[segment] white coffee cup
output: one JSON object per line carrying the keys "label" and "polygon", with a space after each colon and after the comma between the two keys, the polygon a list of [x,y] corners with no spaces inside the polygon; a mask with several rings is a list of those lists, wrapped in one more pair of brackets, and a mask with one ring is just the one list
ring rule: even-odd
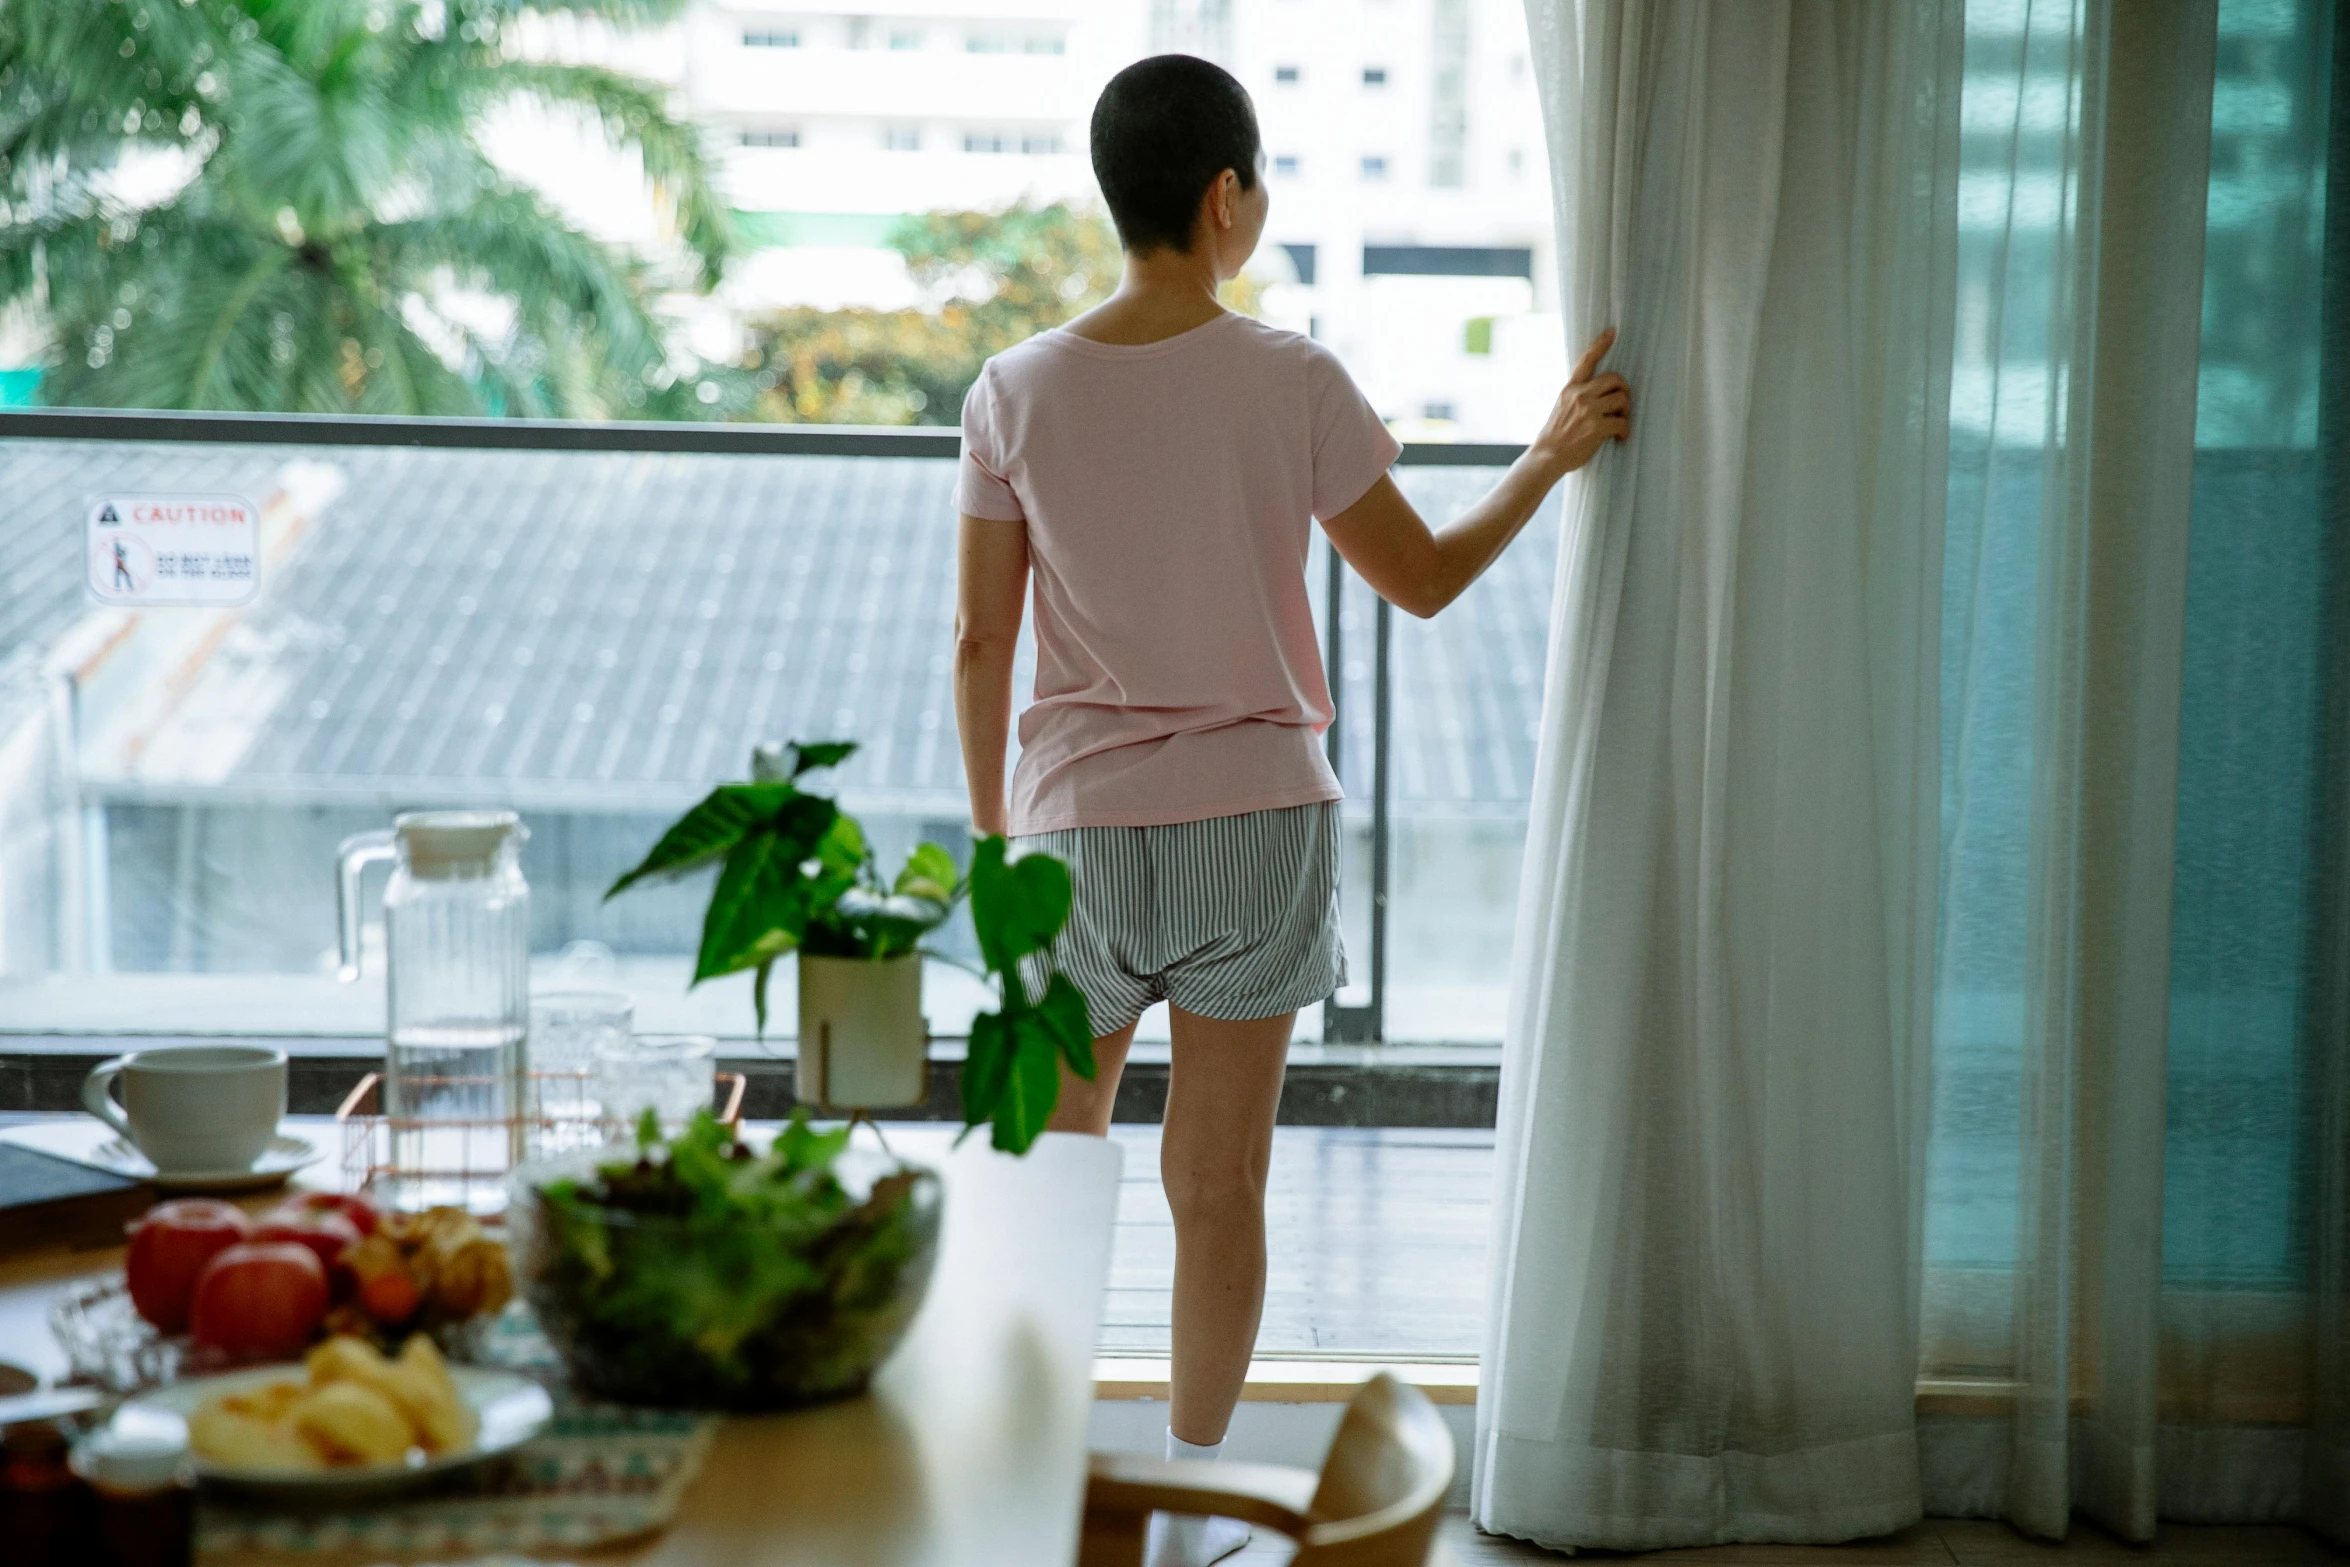
{"label": "white coffee cup", "polygon": [[[81,1091],[85,1108],[131,1141],[161,1172],[202,1174],[248,1171],[270,1144],[287,1106],[287,1057],[283,1051],[259,1046],[200,1045],[150,1048],[108,1061],[90,1071]],[[123,1103],[118,1110],[110,1091],[119,1078]]]}

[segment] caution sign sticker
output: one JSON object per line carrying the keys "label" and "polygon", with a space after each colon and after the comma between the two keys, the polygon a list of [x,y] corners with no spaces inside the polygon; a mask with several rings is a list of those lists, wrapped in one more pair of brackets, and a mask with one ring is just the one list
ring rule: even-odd
{"label": "caution sign sticker", "polygon": [[89,592],[99,603],[129,607],[188,606],[231,607],[249,603],[258,592],[259,510],[251,501],[233,495],[137,493],[99,496],[90,503],[86,529]]}

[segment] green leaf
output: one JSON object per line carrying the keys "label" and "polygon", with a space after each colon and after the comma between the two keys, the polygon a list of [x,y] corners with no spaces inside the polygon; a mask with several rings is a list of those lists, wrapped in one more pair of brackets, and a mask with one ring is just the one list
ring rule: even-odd
{"label": "green leaf", "polygon": [[776,960],[776,956],[770,956],[759,963],[756,969],[753,991],[756,1026],[755,1038],[762,1042],[768,1019],[768,1004],[767,995],[770,976]]}
{"label": "green leaf", "polygon": [[619,878],[604,895],[607,900],[639,881],[649,877],[674,875],[724,855],[759,823],[774,816],[796,793],[789,784],[721,785],[678,820],[660,838],[642,862]]}
{"label": "green leaf", "polygon": [[1013,1037],[1002,1016],[992,1012],[977,1013],[970,1026],[961,1084],[965,1124],[972,1127],[991,1120],[997,1114],[1012,1067]]}
{"label": "green leaf", "polygon": [[841,812],[834,806],[834,817],[814,846],[813,857],[820,862],[823,872],[851,883],[864,865],[868,852],[867,842],[860,824],[853,816]]}
{"label": "green leaf", "polygon": [[1047,949],[1066,923],[1071,907],[1071,881],[1066,864],[1049,854],[1032,853],[1008,862],[1006,839],[992,835],[981,840],[975,851],[970,881],[975,930],[988,965],[1011,986],[1017,984],[1016,966],[1021,958]]}
{"label": "green leaf", "polygon": [[924,842],[911,851],[891,890],[897,894],[933,900],[943,905],[951,905],[961,889],[960,877],[951,854],[939,844]]}
{"label": "green leaf", "polygon": [[1082,992],[1064,973],[1055,972],[1033,1014],[1057,1045],[1061,1056],[1075,1075],[1087,1081],[1095,1080],[1096,1072],[1089,1007]]}
{"label": "green leaf", "polygon": [[795,896],[800,878],[799,859],[779,834],[763,833],[740,840],[728,853],[706,913],[693,983],[753,966],[789,948],[797,939],[805,914],[805,901]]}
{"label": "green leaf", "polygon": [[846,1123],[828,1132],[818,1132],[812,1126],[805,1106],[795,1108],[791,1122],[778,1134],[770,1155],[787,1174],[796,1174],[826,1170],[849,1143],[852,1127]]}
{"label": "green leaf", "polygon": [[[774,814],[773,830],[793,853],[795,864],[817,855],[836,830],[836,825],[843,817],[836,802],[828,797],[801,793],[787,783],[773,786],[787,791],[787,797]],[[852,823],[848,831],[854,842],[861,846],[861,832]]]}
{"label": "green leaf", "polygon": [[922,936],[946,921],[950,907],[930,899],[882,893],[863,887],[851,887],[840,894],[829,910],[811,919],[802,948],[828,956],[843,956],[877,960],[893,958],[915,950]]}
{"label": "green leaf", "polygon": [[791,777],[795,779],[809,771],[835,766],[849,758],[858,748],[857,742],[849,741],[806,742],[793,742],[789,748],[792,756]]}
{"label": "green leaf", "polygon": [[1033,1012],[1012,1019],[1013,1046],[1011,1068],[993,1118],[992,1144],[1001,1151],[1023,1155],[1049,1123],[1058,1098],[1060,1063],[1053,1036]]}

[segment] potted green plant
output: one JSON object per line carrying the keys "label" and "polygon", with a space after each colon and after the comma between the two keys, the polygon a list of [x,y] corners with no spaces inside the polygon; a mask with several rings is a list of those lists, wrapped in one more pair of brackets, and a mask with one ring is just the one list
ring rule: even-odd
{"label": "potted green plant", "polygon": [[[920,844],[893,878],[884,878],[859,823],[832,798],[803,787],[807,774],[836,766],[855,752],[854,741],[758,748],[750,782],[722,784],[666,830],[643,861],[614,882],[607,899],[646,879],[672,877],[716,861],[721,865],[705,914],[693,981],[754,970],[754,1010],[762,1038],[767,1024],[767,985],[774,964],[790,952],[799,954],[801,1097],[863,1108],[918,1100],[926,1034],[920,1012],[921,943],[968,894],[986,976],[998,1005],[973,1019],[961,1085],[965,1125],[990,1124],[997,1148],[1024,1153],[1051,1117],[1063,1061],[1081,1077],[1093,1077],[1092,1029],[1083,994],[1050,961],[1050,947],[1070,914],[1070,880],[1065,864],[1046,854],[1011,857],[1006,839],[990,836],[977,842],[968,879],[958,877],[952,856],[938,844]],[[913,1088],[901,1099],[870,1096],[907,1089],[910,1062]]]}

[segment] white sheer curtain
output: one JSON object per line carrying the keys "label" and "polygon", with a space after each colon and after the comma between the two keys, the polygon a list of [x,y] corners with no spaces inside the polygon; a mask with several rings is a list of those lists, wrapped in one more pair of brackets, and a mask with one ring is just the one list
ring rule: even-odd
{"label": "white sheer curtain", "polygon": [[2060,1538],[2076,1505],[2134,1540],[2154,1532],[2167,986],[2179,756],[2179,706],[2214,39],[2212,0],[2151,6],[2035,0],[2010,7],[2018,26],[1978,31],[1970,86],[1983,121],[1988,258],[1968,276],[2009,324],[1967,344],[1952,529],[1979,552],[1956,571],[1967,616],[2015,616],[2007,637],[1953,625],[1953,778],[1943,917],[1943,1068],[2008,1067],[1999,1110],[2013,1139],[2013,1259],[1974,1279],[1932,1275],[1933,1364],[1995,1368],[2004,1411],[1929,1430],[1929,1488],[1936,1510],[2007,1516],[2034,1532]]}
{"label": "white sheer curtain", "polygon": [[1615,362],[1635,386],[1635,436],[1570,490],[1505,1054],[1492,1318],[1483,1370],[1473,1511],[1481,1527],[1558,1546],[1652,1547],[1744,1539],[1835,1540],[1897,1529],[1921,1511],[1913,1409],[1937,763],[1936,650],[1960,33],[1956,0],[1741,3],[1529,0],[1558,188],[1569,336],[1620,325]]}
{"label": "white sheer curtain", "polygon": [[1920,1434],[1930,1511],[2001,1516],[2055,1538],[2081,1513],[2136,1541],[2154,1537],[2158,1520],[2350,1522],[2342,1352],[2349,1015],[2343,1005],[2346,690],[2350,690],[2350,495],[2324,489],[2343,439],[2324,440],[2319,345],[2330,322],[2340,376],[2344,255],[2325,244],[2329,88],[2342,43],[2334,0],[2009,0],[1970,5],[1945,649],[1945,796],[1934,1141],[1923,1344],[1931,1410]]}
{"label": "white sheer curtain", "polygon": [[[1826,1539],[1890,1528],[1925,1511],[1999,1517],[2055,1538],[2080,1514],[2142,1541],[2164,1520],[2305,1522],[2350,1534],[2350,129],[2350,29],[2334,0],[1966,0],[1918,7],[1528,0],[1552,129],[1570,338],[1620,321],[1638,434],[1571,491],[1504,1070],[1495,1279],[1473,1497],[1480,1524],[1558,1545]],[[1919,1113],[1931,1008],[1931,1139]]]}

